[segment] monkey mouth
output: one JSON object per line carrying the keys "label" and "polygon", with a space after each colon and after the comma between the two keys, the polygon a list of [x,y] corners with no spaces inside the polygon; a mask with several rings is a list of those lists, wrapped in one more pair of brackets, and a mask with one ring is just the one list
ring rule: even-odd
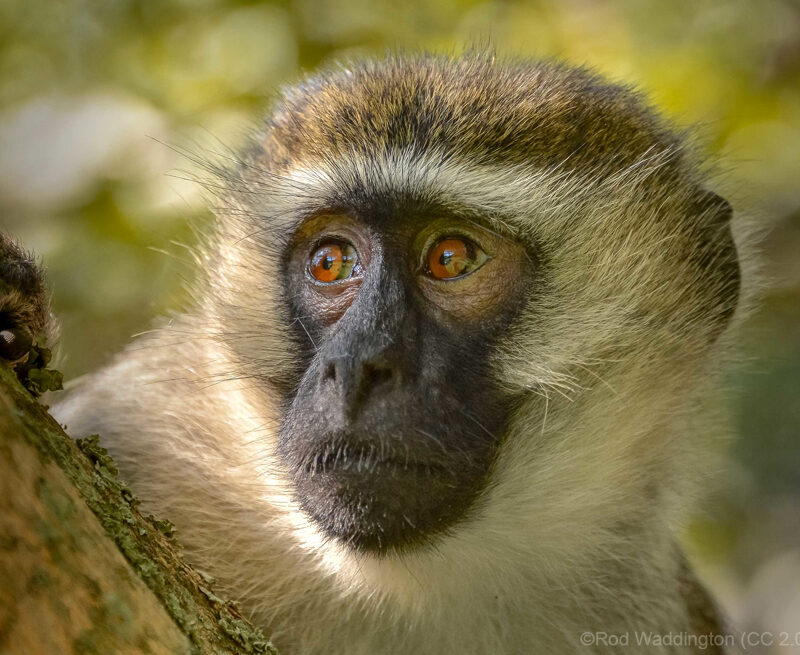
{"label": "monkey mouth", "polygon": [[444,475],[447,471],[446,465],[442,462],[414,457],[407,451],[404,455],[377,452],[375,448],[363,448],[357,449],[342,447],[316,454],[308,458],[301,468],[304,475],[317,475],[338,474],[343,475],[366,476],[377,474],[383,475],[388,473],[422,475]]}
{"label": "monkey mouth", "polygon": [[[487,471],[485,454],[465,458],[463,451],[457,454],[436,453],[422,448],[381,448],[360,442],[352,435],[338,435],[334,438],[321,440],[312,451],[295,460],[291,469],[298,499],[302,508],[325,533],[360,551],[381,554],[424,544],[456,522],[471,505],[483,485]],[[397,437],[397,444],[409,442]]]}

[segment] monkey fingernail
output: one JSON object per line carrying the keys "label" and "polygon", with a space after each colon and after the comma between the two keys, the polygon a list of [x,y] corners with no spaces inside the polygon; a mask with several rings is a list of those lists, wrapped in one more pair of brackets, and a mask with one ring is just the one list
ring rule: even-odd
{"label": "monkey fingernail", "polygon": [[32,339],[28,333],[21,329],[5,329],[0,332],[0,357],[8,361],[15,361],[20,359],[28,353],[32,345]]}

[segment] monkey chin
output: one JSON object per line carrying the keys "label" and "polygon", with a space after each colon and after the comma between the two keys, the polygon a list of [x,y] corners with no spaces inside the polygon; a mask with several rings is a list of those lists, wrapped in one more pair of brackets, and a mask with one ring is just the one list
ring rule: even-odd
{"label": "monkey chin", "polygon": [[488,475],[489,459],[485,453],[444,458],[415,458],[408,453],[376,453],[351,447],[341,449],[323,448],[310,458],[294,470],[294,480],[301,507],[324,533],[358,551],[378,555],[416,548],[430,542],[449,527],[463,518],[479,494]]}

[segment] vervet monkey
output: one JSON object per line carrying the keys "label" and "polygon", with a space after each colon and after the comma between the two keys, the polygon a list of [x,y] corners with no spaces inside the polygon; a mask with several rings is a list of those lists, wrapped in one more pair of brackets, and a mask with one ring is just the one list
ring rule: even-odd
{"label": "vervet monkey", "polygon": [[[106,368],[83,379],[53,411],[75,438],[98,432],[147,510],[173,521],[190,560],[206,571],[265,628],[283,654],[554,654],[620,652],[604,635],[628,635],[633,653],[721,653],[690,638],[720,632],[713,605],[687,566],[675,539],[697,471],[686,423],[699,390],[720,357],[720,338],[737,306],[740,278],[729,203],[705,189],[701,168],[686,141],[632,91],[565,65],[470,56],[395,56],[320,73],[287,90],[240,160],[218,171],[224,203],[201,251],[195,306],[129,346]],[[44,329],[22,310],[2,310],[27,335]]]}

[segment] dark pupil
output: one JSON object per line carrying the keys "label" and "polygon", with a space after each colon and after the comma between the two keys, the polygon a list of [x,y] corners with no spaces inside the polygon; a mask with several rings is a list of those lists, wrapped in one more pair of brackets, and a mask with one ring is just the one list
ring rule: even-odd
{"label": "dark pupil", "polygon": [[326,270],[330,270],[334,263],[334,258],[333,258],[329,255],[327,255],[323,261],[322,263],[322,267]]}

